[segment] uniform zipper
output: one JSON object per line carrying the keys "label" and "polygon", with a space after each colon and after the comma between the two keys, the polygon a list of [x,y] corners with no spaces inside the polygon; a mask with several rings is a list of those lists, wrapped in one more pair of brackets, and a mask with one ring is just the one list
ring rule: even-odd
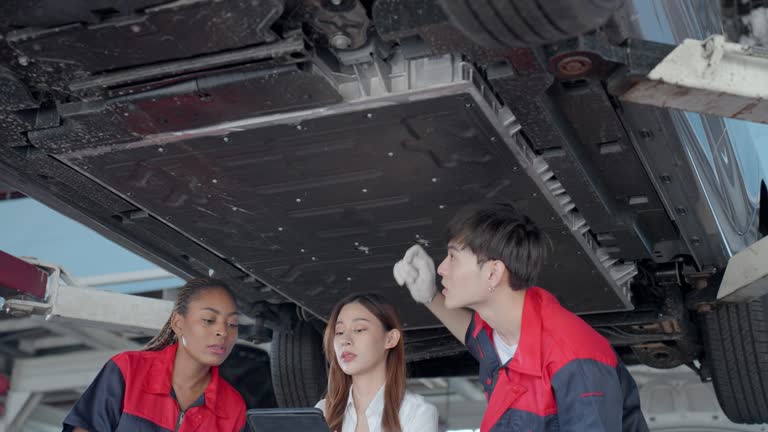
{"label": "uniform zipper", "polygon": [[180,410],[176,427],[175,431],[178,432],[180,428],[184,417],[186,412],[185,410]]}

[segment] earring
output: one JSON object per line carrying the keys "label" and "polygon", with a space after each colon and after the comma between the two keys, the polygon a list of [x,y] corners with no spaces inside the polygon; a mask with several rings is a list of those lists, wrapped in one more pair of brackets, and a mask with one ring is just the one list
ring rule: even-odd
{"label": "earring", "polygon": [[186,346],[187,348],[187,343],[185,338],[182,334],[181,339],[181,341],[185,348]]}

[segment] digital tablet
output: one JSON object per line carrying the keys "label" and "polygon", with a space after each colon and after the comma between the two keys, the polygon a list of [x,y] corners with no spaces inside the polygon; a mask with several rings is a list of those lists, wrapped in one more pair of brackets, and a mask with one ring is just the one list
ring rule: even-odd
{"label": "digital tablet", "polygon": [[329,430],[322,411],[317,408],[276,408],[272,409],[252,409],[247,411],[247,421],[251,431],[256,432],[301,431],[302,432],[329,432]]}

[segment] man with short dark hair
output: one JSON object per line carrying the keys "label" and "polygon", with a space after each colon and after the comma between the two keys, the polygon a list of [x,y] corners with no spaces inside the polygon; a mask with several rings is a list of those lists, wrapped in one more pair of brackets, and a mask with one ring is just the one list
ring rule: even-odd
{"label": "man with short dark hair", "polygon": [[393,272],[398,283],[407,285],[413,298],[427,307],[469,351],[481,363],[479,376],[489,403],[481,424],[481,431],[648,431],[641,411],[638,391],[634,381],[607,340],[576,315],[563,308],[552,294],[534,285],[545,256],[544,236],[531,220],[506,203],[464,209],[448,225],[448,255],[438,267],[444,289],[439,293],[436,286],[434,262],[420,245],[412,246],[394,267]]}

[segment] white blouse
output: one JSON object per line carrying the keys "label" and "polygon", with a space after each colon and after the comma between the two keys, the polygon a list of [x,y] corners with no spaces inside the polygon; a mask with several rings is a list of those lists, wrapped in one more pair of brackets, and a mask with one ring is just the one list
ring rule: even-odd
{"label": "white blouse", "polygon": [[[402,432],[438,432],[438,413],[435,406],[425,401],[424,397],[406,391],[399,412],[399,416]],[[382,432],[382,421],[384,405],[384,386],[382,386],[366,410],[366,415],[369,432]],[[357,416],[352,395],[352,389],[350,388],[343,424],[343,430],[330,432],[354,432],[357,424]],[[321,409],[325,414],[325,398],[316,404],[316,408]]]}

